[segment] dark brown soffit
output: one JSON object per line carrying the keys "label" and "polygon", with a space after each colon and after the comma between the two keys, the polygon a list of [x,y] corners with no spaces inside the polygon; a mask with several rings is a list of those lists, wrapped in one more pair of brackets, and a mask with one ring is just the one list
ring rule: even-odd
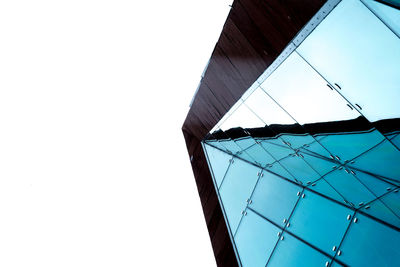
{"label": "dark brown soffit", "polygon": [[216,261],[218,266],[238,266],[229,236],[207,164],[200,142],[229,109],[275,59],[286,46],[326,1],[319,0],[235,0],[213,52],[208,66],[182,128],[198,190]]}

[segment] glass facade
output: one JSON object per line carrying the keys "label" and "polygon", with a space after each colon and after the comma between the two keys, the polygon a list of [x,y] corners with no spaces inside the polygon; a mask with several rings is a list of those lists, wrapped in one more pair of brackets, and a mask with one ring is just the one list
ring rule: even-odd
{"label": "glass facade", "polygon": [[373,0],[343,0],[336,3],[329,13],[302,42],[293,42],[288,45],[294,48],[279,65],[267,75],[262,75],[221,120],[203,141],[203,146],[220,202],[237,256],[238,262],[242,266],[400,266],[400,135],[400,37],[400,10]]}

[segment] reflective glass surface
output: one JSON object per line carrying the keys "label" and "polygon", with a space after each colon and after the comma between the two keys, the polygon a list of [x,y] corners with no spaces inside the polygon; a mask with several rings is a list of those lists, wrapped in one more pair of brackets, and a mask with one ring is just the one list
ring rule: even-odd
{"label": "reflective glass surface", "polygon": [[287,230],[329,254],[333,255],[332,247],[339,245],[349,223],[346,217],[354,212],[336,203],[326,199],[316,194],[307,191],[300,200],[290,220],[290,226]]}
{"label": "reflective glass surface", "polygon": [[[391,205],[386,203],[383,199],[378,199],[366,206],[361,209],[364,213],[371,215],[387,223],[397,227],[400,227],[400,219],[395,213]],[[395,201],[398,203],[398,199]],[[399,204],[397,204],[393,205],[395,206]]]}
{"label": "reflective glass surface", "polygon": [[293,116],[295,120],[301,124],[320,122],[335,121],[351,119],[358,117],[359,115],[356,111],[349,109],[344,100],[333,90],[328,87],[326,81],[300,56],[294,51],[279,67],[269,78],[265,80],[261,87],[286,110]]}
{"label": "reflective glass surface", "polygon": [[261,119],[254,114],[247,106],[242,104],[235,111],[220,127],[220,129],[224,131],[233,128],[238,127],[247,128],[251,128],[262,127],[266,125],[261,121]]}
{"label": "reflective glass surface", "polygon": [[237,253],[242,266],[399,266],[400,224],[400,107],[400,10],[374,0],[341,0],[329,13],[303,40],[294,40],[290,45],[293,49],[274,67],[269,76],[259,79],[227,113],[203,142],[224,215],[228,222]]}
{"label": "reflective glass surface", "polygon": [[236,244],[240,259],[243,266],[265,266],[270,255],[278,239],[277,233],[281,230],[262,218],[250,210],[248,210],[241,223],[234,239]]}
{"label": "reflective glass surface", "polygon": [[254,163],[256,163],[256,164],[264,167],[268,164],[270,164],[274,162],[275,160],[272,156],[272,155],[267,152],[260,144],[256,143],[255,144],[244,151],[252,158]]}
{"label": "reflective glass surface", "polygon": [[400,92],[399,88],[400,80],[400,39],[360,1],[354,0],[341,1],[338,5],[303,42],[297,50],[315,69],[332,84],[337,84],[337,90],[371,121],[389,118],[400,118],[399,104],[393,99],[400,99]]}
{"label": "reflective glass surface", "polygon": [[245,100],[245,104],[263,121],[265,125],[278,124],[293,124],[294,120],[283,110],[259,87]]}
{"label": "reflective glass surface", "polygon": [[208,159],[209,164],[211,164],[211,170],[217,186],[218,187],[220,186],[230,164],[232,157],[232,156],[220,150],[209,145],[205,144],[207,153]]}
{"label": "reflective glass surface", "polygon": [[[381,200],[386,206],[390,208],[393,213],[398,217],[400,218],[400,196],[399,189],[396,189],[391,192],[383,197]],[[400,227],[400,225],[396,225],[399,227]]]}
{"label": "reflective glass surface", "polygon": [[381,176],[396,183],[400,182],[400,169],[399,165],[400,159],[400,151],[395,148],[389,141],[386,140],[381,143],[366,153],[365,153],[354,159],[354,163],[349,163],[352,167],[371,173]]}
{"label": "reflective glass surface", "polygon": [[362,206],[362,204],[373,200],[377,197],[367,188],[353,175],[346,169],[336,170],[330,173],[324,177],[324,180],[332,186],[343,198],[348,203],[355,207]]}
{"label": "reflective glass surface", "polygon": [[287,146],[283,144],[281,139],[266,139],[268,140],[264,140],[260,141],[260,143],[266,151],[267,151],[273,156],[275,160],[280,160],[290,155],[290,154],[294,152]]}
{"label": "reflective glass surface", "polygon": [[400,135],[395,135],[397,136],[394,136],[391,140],[392,143],[398,148],[400,148]]}
{"label": "reflective glass surface", "polygon": [[283,240],[280,240],[267,266],[274,266],[278,267],[285,266],[299,266],[316,267],[325,266],[326,262],[330,262],[330,258],[297,239],[289,234],[283,234]]}
{"label": "reflective glass surface", "polygon": [[393,229],[377,222],[365,216],[356,214],[357,222],[352,224],[347,235],[346,236],[340,249],[342,252],[338,258],[351,266],[400,266],[400,251],[397,246],[400,242],[400,233]]}
{"label": "reflective glass surface", "polygon": [[280,163],[299,181],[303,184],[305,184],[308,182],[312,182],[320,178],[320,176],[304,159],[299,156],[295,155],[297,154],[292,154],[292,155],[288,157],[281,160]]}
{"label": "reflective glass surface", "polygon": [[292,183],[278,177],[265,171],[259,181],[251,199],[253,201],[249,206],[270,220],[282,226],[282,228],[285,224],[285,220],[288,220],[291,213],[299,197],[297,193],[302,191],[302,188]]}
{"label": "reflective glass surface", "polygon": [[363,132],[336,134],[332,134],[320,136],[317,138],[321,144],[329,150],[334,155],[339,157],[341,162],[343,162],[347,160],[351,160],[379,143],[384,140],[384,136],[379,132],[376,129],[371,132]]}
{"label": "reflective glass surface", "polygon": [[242,216],[242,211],[245,210],[247,204],[246,200],[250,197],[258,178],[258,172],[260,172],[260,169],[250,164],[239,159],[235,158],[231,164],[232,164],[226,174],[224,180],[219,189],[220,196],[225,210],[226,215],[233,233],[235,232],[240,220]]}
{"label": "reflective glass surface", "polygon": [[[367,7],[389,27],[393,32],[397,34],[397,36],[400,36],[400,10],[385,4],[379,2],[374,0],[363,0],[363,3],[365,3]],[[395,0],[392,2],[396,2],[400,5],[400,2]]]}

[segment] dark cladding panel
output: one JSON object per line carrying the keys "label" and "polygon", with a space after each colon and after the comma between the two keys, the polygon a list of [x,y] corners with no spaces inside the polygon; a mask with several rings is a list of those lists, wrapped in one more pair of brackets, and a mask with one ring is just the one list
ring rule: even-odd
{"label": "dark cladding panel", "polygon": [[219,46],[225,55],[229,55],[230,62],[239,73],[242,80],[249,81],[250,86],[258,77],[257,74],[263,72],[267,66],[266,63],[254,49],[249,42],[236,26],[231,19],[228,19],[225,24],[226,31],[222,32],[219,42]]}
{"label": "dark cladding panel", "polygon": [[254,0],[235,0],[218,42],[212,54],[208,68],[182,128],[188,151],[191,162],[215,256],[218,266],[238,266],[232,245],[216,195],[215,189],[207,165],[200,142],[217,122],[276,58],[295,35],[326,1],[320,0],[306,0],[302,1],[294,0],[283,1],[277,0],[260,1]]}

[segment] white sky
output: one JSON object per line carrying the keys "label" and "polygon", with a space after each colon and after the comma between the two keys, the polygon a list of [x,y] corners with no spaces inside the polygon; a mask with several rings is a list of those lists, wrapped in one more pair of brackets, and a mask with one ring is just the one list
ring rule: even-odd
{"label": "white sky", "polygon": [[230,0],[132,1],[111,0],[25,1],[0,1],[0,266],[119,266],[216,266],[181,129],[191,99],[229,11]]}

